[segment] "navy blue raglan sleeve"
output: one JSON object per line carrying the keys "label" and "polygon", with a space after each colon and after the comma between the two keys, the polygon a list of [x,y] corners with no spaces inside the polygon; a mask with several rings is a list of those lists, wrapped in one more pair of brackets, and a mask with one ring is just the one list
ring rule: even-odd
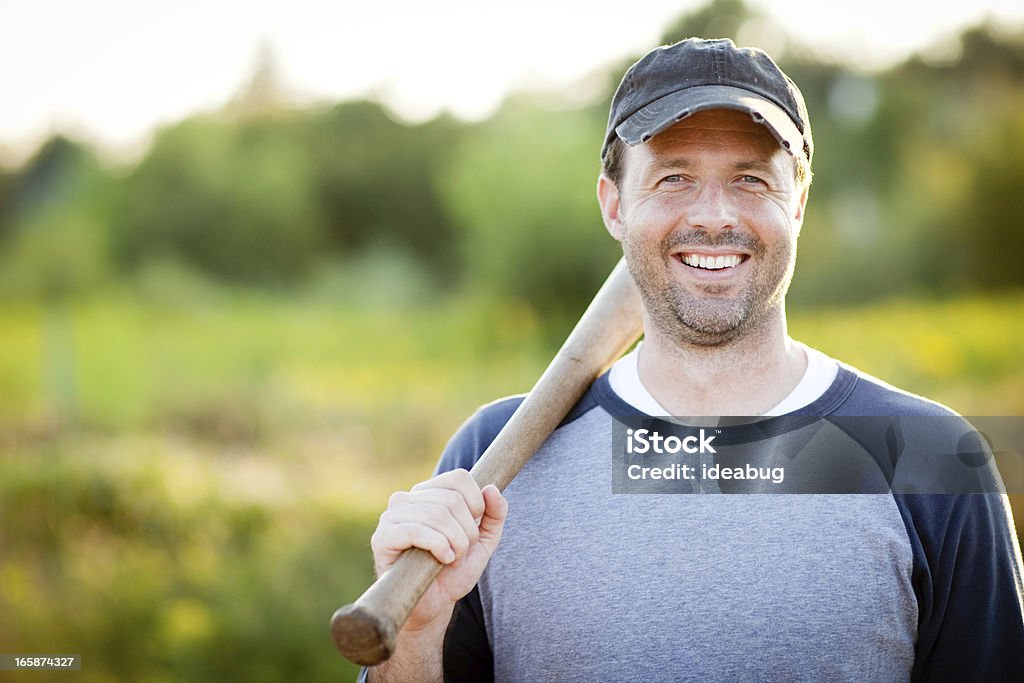
{"label": "navy blue raglan sleeve", "polygon": [[477,410],[455,433],[446,446],[435,468],[434,475],[460,468],[470,470],[500,431],[522,401],[522,397],[517,396],[500,400],[486,405]]}
{"label": "navy blue raglan sleeve", "polygon": [[1020,550],[1016,540],[1007,497],[999,493],[975,493],[971,494],[899,494],[896,499],[910,536],[914,559],[913,582],[919,605],[919,630],[912,680],[1002,681],[1019,679],[1024,672],[1024,613]]}
{"label": "navy blue raglan sleeve", "polygon": [[1021,679],[1024,674],[1024,593],[1021,556],[1009,503],[993,454],[982,434],[964,419],[954,415],[902,420],[905,442],[893,482],[895,498],[908,532],[913,553],[913,583],[919,606],[918,634],[912,680],[1000,681]]}

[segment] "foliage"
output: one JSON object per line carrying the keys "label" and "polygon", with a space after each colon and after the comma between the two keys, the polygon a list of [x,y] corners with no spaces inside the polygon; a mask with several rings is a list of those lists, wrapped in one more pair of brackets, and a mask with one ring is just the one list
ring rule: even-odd
{"label": "foliage", "polygon": [[118,209],[112,228],[119,262],[131,270],[152,256],[171,257],[187,261],[206,273],[231,281],[272,284],[295,279],[314,263],[324,241],[323,227],[315,209],[310,164],[302,146],[296,144],[294,130],[271,122],[247,122],[237,125],[205,118],[194,118],[160,134],[151,152],[120,188]]}
{"label": "foliage", "polygon": [[1019,122],[1024,80],[1024,34],[999,36],[991,26],[965,31],[959,60],[928,64],[919,56],[880,74],[852,73],[837,67],[803,61],[784,65],[806,93],[816,138],[815,177],[800,246],[801,257],[791,299],[797,304],[846,303],[901,295],[941,294],[1024,285],[1024,271],[1011,264],[1020,248],[1021,223],[1018,197],[1009,178],[1024,169]]}
{"label": "foliage", "polygon": [[89,150],[61,135],[48,142],[9,183],[0,208],[0,288],[12,294],[41,298],[53,301],[78,293],[89,291],[106,280],[111,269],[106,224],[110,216],[109,200],[111,180]]}
{"label": "foliage", "polygon": [[730,38],[736,40],[744,22],[757,15],[747,5],[744,0],[714,0],[681,16],[670,24],[662,34],[661,43],[668,44],[691,37],[720,38]]}
{"label": "foliage", "polygon": [[96,444],[80,438],[73,442],[59,441],[0,460],[0,514],[5,521],[0,538],[3,548],[0,639],[5,649],[18,652],[73,652],[82,654],[83,681],[174,680],[323,681],[354,676],[355,668],[333,652],[325,632],[331,610],[369,581],[370,568],[364,548],[371,520],[359,512],[310,494],[309,477],[291,480],[297,469],[282,462],[258,465],[264,484],[252,477],[253,465],[240,458],[226,459],[182,445],[141,440]]}
{"label": "foliage", "polygon": [[993,121],[977,135],[979,140],[970,164],[975,169],[963,183],[963,189],[952,209],[937,221],[937,227],[944,236],[942,253],[934,255],[935,266],[946,270],[948,280],[940,284],[964,287],[971,285],[992,288],[1018,285],[1021,280],[1021,256],[1024,252],[1024,197],[1018,180],[1024,176],[1024,122],[1015,109],[1013,113]]}
{"label": "foliage", "polygon": [[352,102],[339,105],[326,112],[313,114],[304,133],[315,175],[314,190],[331,245],[335,252],[349,259],[365,251],[396,249],[415,255],[422,272],[442,282],[450,282],[460,269],[459,249],[453,227],[435,190],[435,182],[462,134],[464,126],[444,117],[416,126],[403,125],[393,120],[380,105],[367,102]]}
{"label": "foliage", "polygon": [[524,99],[507,103],[500,115],[467,137],[458,149],[442,185],[447,207],[462,232],[462,259],[466,264],[468,286],[498,299],[523,300],[548,315],[578,311],[589,301],[621,252],[604,228],[594,193],[599,165],[595,143],[602,138],[603,122],[584,112],[547,110]]}
{"label": "foliage", "polygon": [[[391,412],[421,404],[425,423],[436,417],[424,397],[443,403],[473,387],[499,394],[528,389],[517,380],[549,351],[537,337],[538,321],[524,306],[488,307],[474,298],[431,308],[413,304],[404,309],[339,304],[330,295],[307,299],[280,298],[243,289],[217,288],[205,281],[180,279],[173,272],[153,275],[170,281],[75,302],[68,312],[75,328],[74,350],[81,428],[106,432],[173,429],[210,438],[240,439],[247,442],[273,431],[280,420],[307,420],[305,427],[327,420],[388,422]],[[29,304],[0,308],[0,425],[46,425],[52,410],[45,380],[47,361],[39,337],[45,310]],[[419,436],[420,448],[438,445],[465,415],[454,415],[449,422],[428,426],[434,441]],[[188,297],[168,296],[167,290],[187,288]],[[463,399],[461,413],[476,406]]]}

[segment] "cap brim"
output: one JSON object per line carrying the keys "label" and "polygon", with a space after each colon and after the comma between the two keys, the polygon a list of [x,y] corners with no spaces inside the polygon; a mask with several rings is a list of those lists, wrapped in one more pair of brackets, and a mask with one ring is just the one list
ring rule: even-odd
{"label": "cap brim", "polygon": [[713,109],[732,109],[749,113],[755,121],[766,126],[784,148],[795,156],[804,153],[803,137],[795,124],[781,107],[744,89],[728,86],[705,85],[687,88],[667,95],[640,109],[615,128],[616,134],[629,145],[641,144],[681,120],[698,112]]}

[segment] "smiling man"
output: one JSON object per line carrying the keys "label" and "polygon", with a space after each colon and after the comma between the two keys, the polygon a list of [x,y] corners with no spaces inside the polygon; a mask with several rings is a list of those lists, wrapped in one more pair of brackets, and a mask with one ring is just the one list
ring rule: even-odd
{"label": "smiling man", "polygon": [[[784,307],[808,196],[813,142],[801,92],[765,53],[723,40],[692,39],[652,51],[628,70],[612,102],[597,193],[606,227],[620,244],[642,298],[645,341],[598,380],[502,495],[493,486],[481,490],[467,473],[522,400],[506,399],[481,408],[453,437],[432,478],[392,497],[371,542],[378,572],[386,572],[405,548],[424,547],[446,566],[411,615],[390,662],[366,672],[371,680],[653,680],[1010,680],[1024,671],[1024,617],[1021,558],[1005,496],[988,483],[999,479],[989,458],[963,458],[963,421],[944,407],[885,384],[788,337]],[[715,445],[665,469],[675,480],[645,492],[710,495],[630,495],[617,492],[612,464],[618,425],[639,423],[636,434],[680,426],[656,418],[670,416],[759,416],[759,422],[716,431]],[[746,473],[777,465],[778,477],[749,486]],[[814,479],[789,470],[806,461],[816,470]],[[938,468],[903,467],[939,455]],[[730,472],[690,484],[694,472]],[[826,448],[807,449],[807,428]],[[738,462],[728,447],[751,443]]]}

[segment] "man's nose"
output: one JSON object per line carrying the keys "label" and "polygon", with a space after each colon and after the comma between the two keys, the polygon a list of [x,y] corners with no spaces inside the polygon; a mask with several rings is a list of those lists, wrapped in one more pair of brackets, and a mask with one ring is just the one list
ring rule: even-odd
{"label": "man's nose", "polygon": [[738,221],[737,213],[734,203],[730,200],[727,190],[717,183],[707,183],[702,187],[689,211],[688,221],[693,228],[715,231],[735,228]]}

